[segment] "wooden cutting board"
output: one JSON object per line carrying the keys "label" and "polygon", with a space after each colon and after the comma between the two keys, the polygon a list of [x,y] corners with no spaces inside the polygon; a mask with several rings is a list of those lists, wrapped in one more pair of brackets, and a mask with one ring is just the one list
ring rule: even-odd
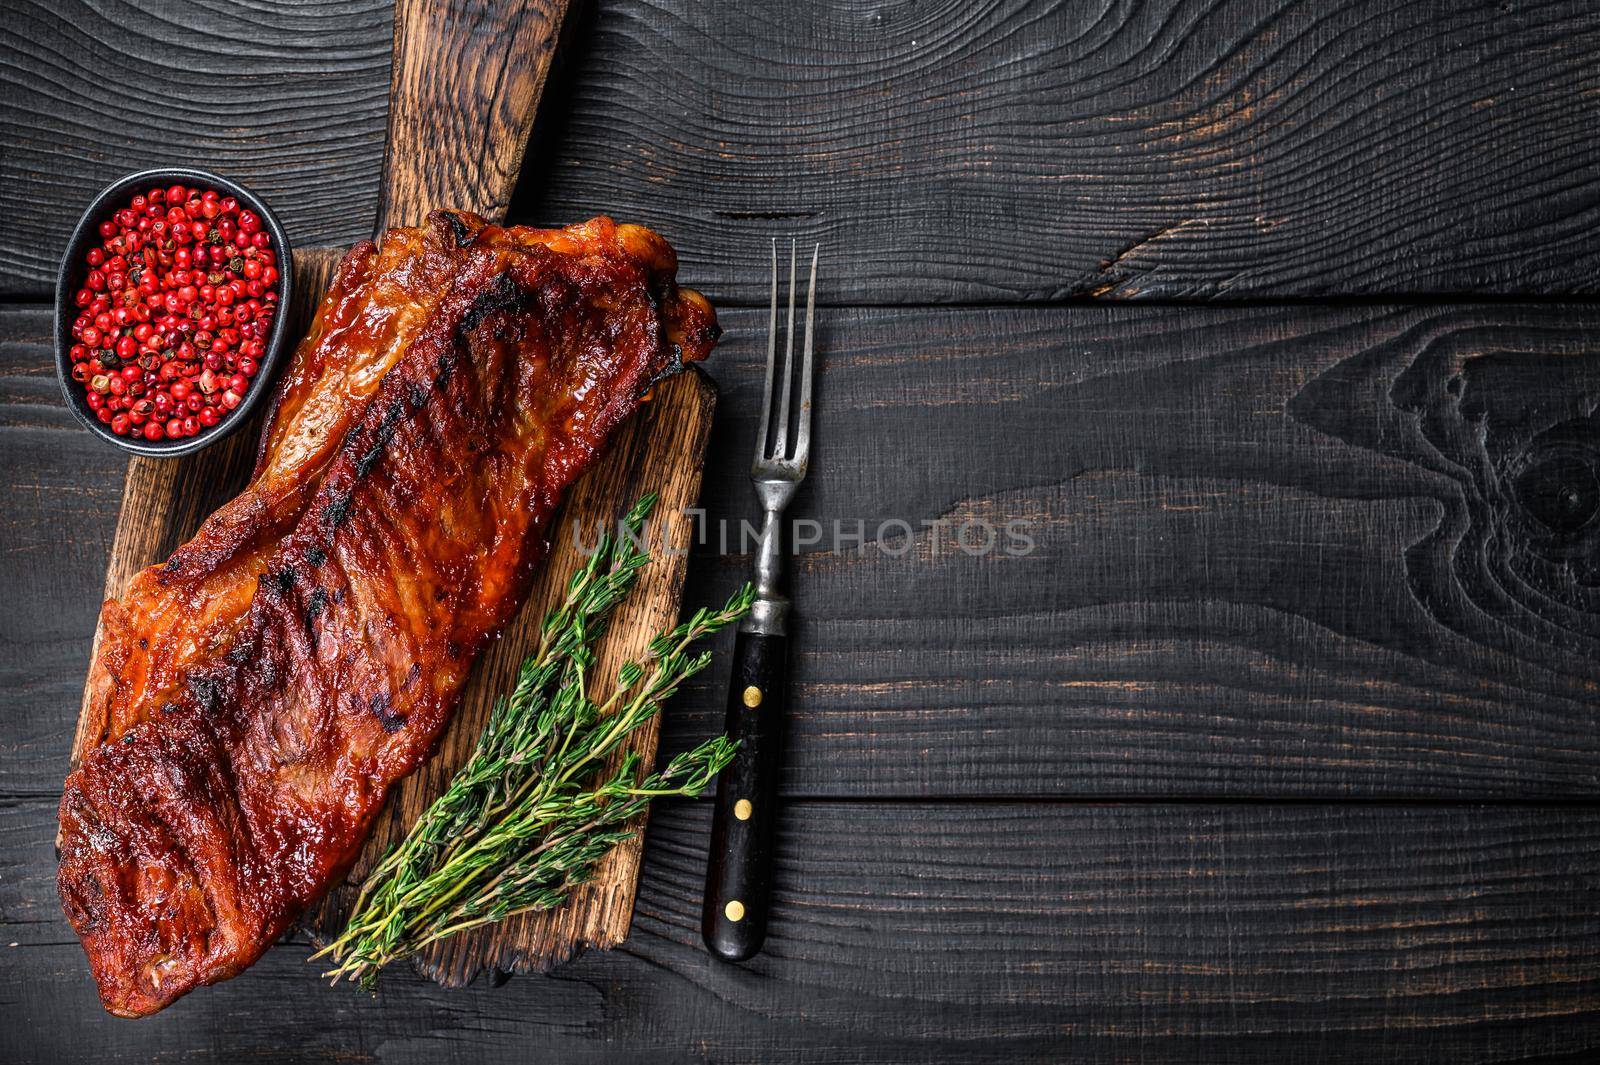
{"label": "wooden cutting board", "polygon": [[[657,386],[650,402],[618,432],[603,461],[574,488],[563,511],[554,547],[522,612],[480,658],[436,757],[396,788],[346,886],[336,889],[303,923],[319,940],[342,929],[358,880],[442,789],[471,750],[497,694],[509,689],[538,624],[580,559],[573,530],[592,543],[597,527],[614,523],[638,497],[652,490],[661,496],[652,530],[655,555],[613,624],[594,675],[610,678],[624,659],[641,655],[652,633],[677,621],[691,527],[684,511],[695,503],[716,393],[704,375],[693,369]],[[461,207],[503,221],[567,6],[566,0],[482,0],[476,3],[400,0],[397,4],[388,143],[378,227],[415,224],[434,207]],[[518,918],[437,944],[415,961],[418,969],[447,986],[465,983],[486,968],[506,972],[548,968],[588,947],[608,948],[622,941],[630,924],[640,856],[638,841],[618,847],[603,863],[596,879],[558,911]],[[205,516],[243,487],[252,464],[260,429],[258,424],[187,459],[131,459],[107,571],[106,595],[119,595],[137,571],[163,560],[194,533]],[[343,251],[338,248],[295,252],[298,295],[290,326],[302,332]],[[73,763],[102,739],[104,723],[87,710],[80,715],[72,756]],[[631,749],[653,760],[659,727],[653,722],[634,733]]]}

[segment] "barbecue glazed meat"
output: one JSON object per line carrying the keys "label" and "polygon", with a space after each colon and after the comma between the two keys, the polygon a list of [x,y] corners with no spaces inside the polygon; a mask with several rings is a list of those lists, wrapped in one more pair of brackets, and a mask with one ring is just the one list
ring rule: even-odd
{"label": "barbecue glazed meat", "polygon": [[250,484],[165,563],[139,574],[120,601],[107,602],[87,699],[101,741],[69,775],[61,805],[59,890],[110,1012],[134,1017],[154,1012],[197,985],[224,979],[249,965],[350,867],[391,785],[426,759],[450,716],[477,651],[517,610],[548,544],[553,510],[657,378],[707,354],[718,332],[705,299],[674,285],[675,257],[659,236],[602,219],[564,230],[500,229],[466,214],[435,214],[423,228],[394,231],[348,256],[285,377]]}

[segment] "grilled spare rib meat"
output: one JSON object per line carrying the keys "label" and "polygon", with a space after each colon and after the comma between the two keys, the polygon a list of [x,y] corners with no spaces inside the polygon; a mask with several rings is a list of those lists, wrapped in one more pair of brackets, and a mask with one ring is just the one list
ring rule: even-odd
{"label": "grilled spare rib meat", "polygon": [[110,1012],[131,1017],[155,1012],[189,990],[241,972],[350,868],[390,787],[427,758],[450,717],[477,652],[516,612],[549,545],[553,511],[656,379],[707,354],[719,331],[708,302],[674,283],[675,255],[653,232],[600,219],[558,231],[495,227],[462,213],[435,213],[423,227],[396,230],[349,253],[283,380],[250,484],[167,561],[138,575],[120,600],[107,601],[85,701],[98,744],[70,772],[61,804],[59,891]]}

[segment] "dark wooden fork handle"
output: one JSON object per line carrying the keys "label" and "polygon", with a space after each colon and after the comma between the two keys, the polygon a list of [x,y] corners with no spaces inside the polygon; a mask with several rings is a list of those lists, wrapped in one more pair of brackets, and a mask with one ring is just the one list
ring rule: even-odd
{"label": "dark wooden fork handle", "polygon": [[766,934],[771,891],[777,786],[787,698],[788,637],[740,631],[735,647],[725,729],[740,744],[734,760],[720,775],[715,803],[713,827],[703,904],[702,933],[710,953],[726,961],[744,961],[759,952]]}

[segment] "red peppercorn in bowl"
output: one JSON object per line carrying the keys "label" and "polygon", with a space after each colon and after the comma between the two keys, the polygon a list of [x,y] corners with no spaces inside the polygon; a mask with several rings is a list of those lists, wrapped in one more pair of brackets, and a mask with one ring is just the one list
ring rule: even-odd
{"label": "red peppercorn in bowl", "polygon": [[67,248],[57,282],[56,358],[64,396],[79,419],[101,438],[135,454],[168,457],[192,453],[239,430],[269,389],[270,379],[289,341],[286,326],[293,274],[290,250],[281,226],[263,201],[232,181],[195,169],[162,169],[133,174],[106,187],[86,210]]}

